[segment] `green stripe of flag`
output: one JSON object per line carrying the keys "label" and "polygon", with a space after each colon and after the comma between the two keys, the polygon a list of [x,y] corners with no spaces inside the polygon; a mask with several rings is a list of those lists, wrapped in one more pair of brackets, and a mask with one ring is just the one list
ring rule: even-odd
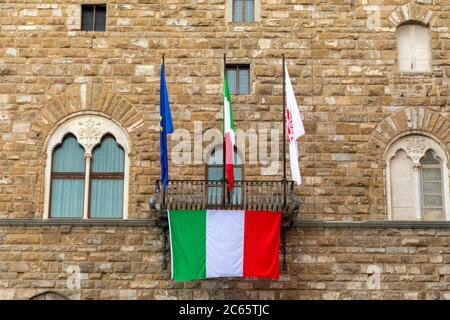
{"label": "green stripe of flag", "polygon": [[172,265],[172,279],[179,281],[186,281],[196,279],[202,279],[206,277],[206,210],[170,210],[169,216],[171,243]]}
{"label": "green stripe of flag", "polygon": [[229,117],[230,117],[229,121],[229,125],[232,130],[234,130],[234,123],[232,111],[232,105],[229,90],[227,72],[225,69],[224,74],[224,100],[223,121],[223,132],[226,132],[228,128],[226,128],[226,113],[225,109],[228,108],[229,110]]}

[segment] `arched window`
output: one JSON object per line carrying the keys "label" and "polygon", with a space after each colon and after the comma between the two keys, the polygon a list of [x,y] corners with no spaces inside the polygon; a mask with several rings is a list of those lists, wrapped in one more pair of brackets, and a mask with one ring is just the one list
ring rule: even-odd
{"label": "arched window", "polygon": [[397,29],[398,62],[400,71],[405,72],[427,72],[431,71],[431,41],[429,28],[420,24],[414,23],[401,24]]}
{"label": "arched window", "polygon": [[85,166],[84,155],[84,149],[78,143],[74,135],[68,134],[64,139],[62,144],[57,147],[53,153],[52,173],[51,182],[51,204],[50,209],[52,217],[83,217],[83,211],[84,177]]}
{"label": "arched window", "polygon": [[429,150],[420,162],[420,170],[422,193],[422,204],[423,216],[428,220],[441,220],[444,216],[444,193],[442,167],[442,162],[433,151]]}
{"label": "arched window", "polygon": [[95,115],[86,115],[69,119],[54,131],[49,140],[47,148],[46,180],[44,206],[44,218],[122,218],[127,218],[129,147],[125,132],[111,120]]}
{"label": "arched window", "polygon": [[440,145],[430,138],[418,135],[411,135],[400,139],[393,144],[389,149],[386,156],[387,164],[387,179],[388,211],[390,219],[395,220],[450,220],[450,204],[448,180],[447,157]]}
{"label": "arched window", "polygon": [[51,217],[83,217],[83,204],[85,173],[85,168],[84,149],[78,143],[75,136],[69,134],[64,138],[63,143],[56,148],[53,153],[51,180]]}
{"label": "arched window", "polygon": [[[220,184],[223,177],[223,149],[221,145],[213,148],[211,151],[207,160],[206,171],[207,180],[209,181],[208,188],[208,204],[213,205],[219,205],[222,203],[223,185]],[[242,160],[236,148],[234,149],[234,174],[235,184],[231,196],[232,204],[237,205],[242,203],[242,185],[240,182],[243,178],[243,167]]]}
{"label": "arched window", "polygon": [[390,185],[392,189],[391,193],[392,203],[392,220],[416,220],[416,216],[415,199],[417,198],[414,177],[412,161],[408,157],[405,151],[399,150],[390,160],[390,175],[391,173]]}
{"label": "arched window", "polygon": [[90,177],[91,179],[91,196],[89,215],[91,217],[122,217],[123,199],[124,167],[124,150],[117,143],[114,137],[109,135],[103,138],[101,143],[94,150],[92,160]]}

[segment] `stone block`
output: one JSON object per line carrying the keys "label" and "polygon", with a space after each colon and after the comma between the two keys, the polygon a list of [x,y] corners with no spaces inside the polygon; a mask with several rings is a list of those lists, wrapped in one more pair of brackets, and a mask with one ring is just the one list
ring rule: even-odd
{"label": "stone block", "polygon": [[38,234],[7,234],[5,238],[5,243],[8,244],[36,244],[40,243],[42,237]]}
{"label": "stone block", "polygon": [[19,133],[25,133],[29,131],[31,124],[32,123],[26,122],[14,122],[13,125],[12,132]]}
{"label": "stone block", "polygon": [[31,282],[31,286],[34,288],[53,288],[55,285],[55,281],[51,280],[34,280]]}
{"label": "stone block", "polygon": [[152,65],[136,65],[134,74],[137,75],[150,75],[150,76],[154,75],[154,66]]}
{"label": "stone block", "polygon": [[6,56],[11,57],[16,57],[17,55],[17,49],[15,48],[6,48]]}
{"label": "stone block", "polygon": [[13,300],[15,297],[15,289],[1,289],[0,287],[0,300]]}

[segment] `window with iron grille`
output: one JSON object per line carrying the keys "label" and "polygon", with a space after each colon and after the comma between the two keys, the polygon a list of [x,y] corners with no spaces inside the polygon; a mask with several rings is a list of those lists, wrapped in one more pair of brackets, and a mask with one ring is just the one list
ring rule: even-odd
{"label": "window with iron grille", "polygon": [[231,64],[226,66],[226,69],[230,94],[237,95],[250,95],[250,68],[248,64]]}
{"label": "window with iron grille", "polygon": [[83,31],[106,31],[106,4],[95,4],[93,5],[82,5],[81,10],[82,8],[82,12],[81,29]]}
{"label": "window with iron grille", "polygon": [[255,0],[232,0],[232,21],[235,22],[254,22],[255,20]]}

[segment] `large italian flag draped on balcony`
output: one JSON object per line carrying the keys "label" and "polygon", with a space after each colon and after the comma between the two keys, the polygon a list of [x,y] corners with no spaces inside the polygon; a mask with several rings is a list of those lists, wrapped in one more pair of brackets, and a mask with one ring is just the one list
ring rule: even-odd
{"label": "large italian flag draped on balcony", "polygon": [[169,214],[170,237],[171,245],[172,279],[179,281],[187,281],[197,279],[220,277],[253,277],[275,279],[279,279],[279,262],[278,255],[280,235],[281,212],[265,211],[217,210],[171,210]]}

